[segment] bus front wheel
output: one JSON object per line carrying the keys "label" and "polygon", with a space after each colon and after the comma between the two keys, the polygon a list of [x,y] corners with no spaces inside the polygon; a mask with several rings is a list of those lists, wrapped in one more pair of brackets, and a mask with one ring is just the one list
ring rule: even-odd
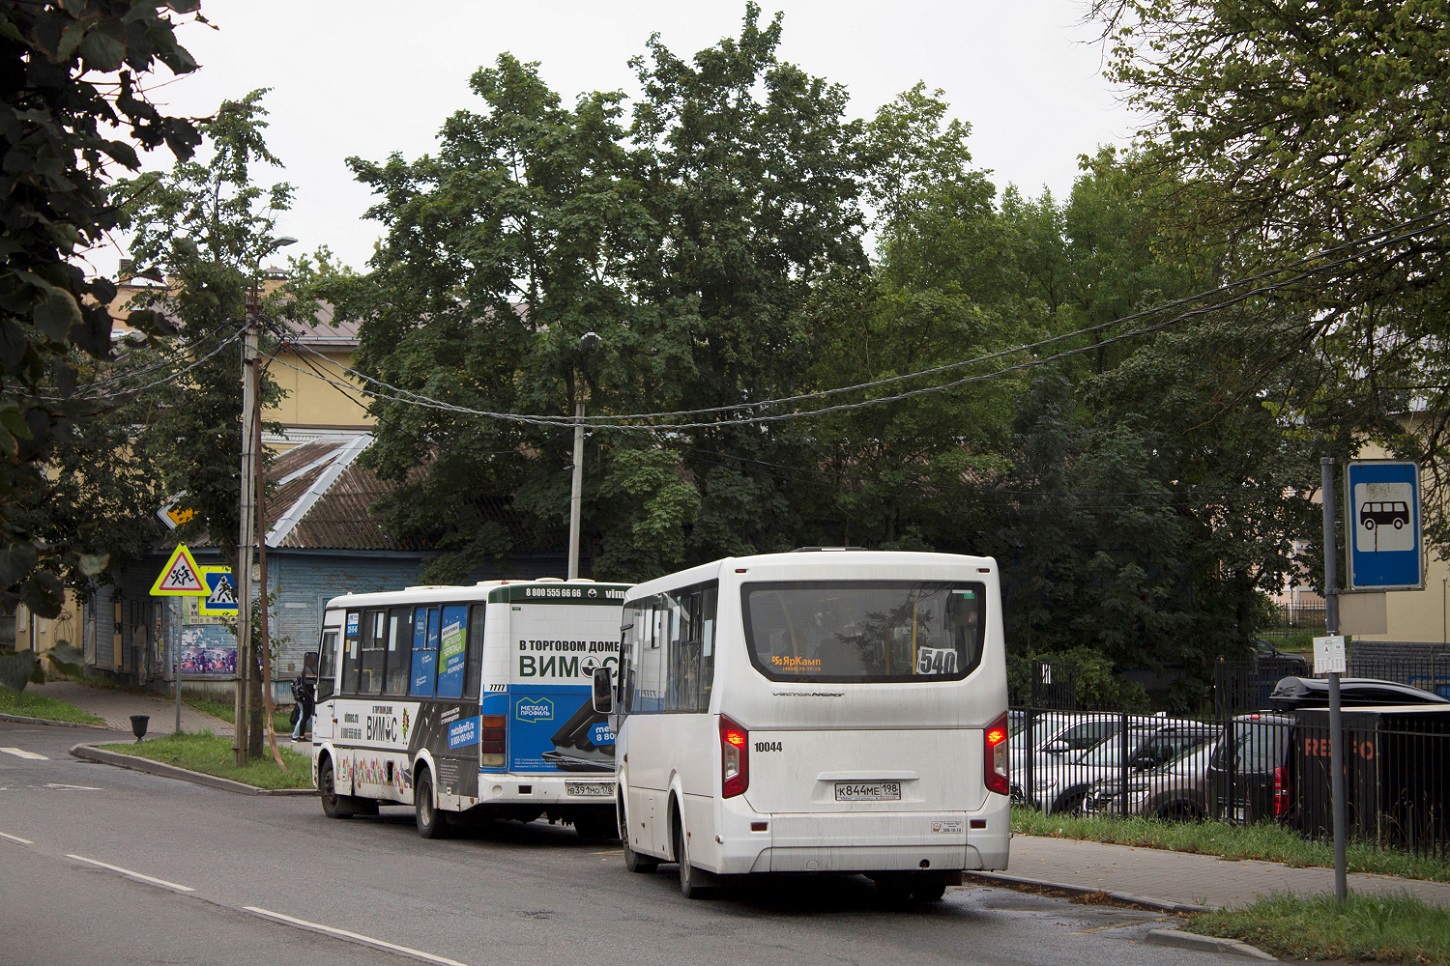
{"label": "bus front wheel", "polygon": [[434,784],[429,770],[425,768],[419,770],[415,788],[415,810],[417,831],[423,839],[436,839],[445,837],[447,830],[447,819],[437,809],[434,799]]}
{"label": "bus front wheel", "polygon": [[318,781],[319,795],[325,815],[331,819],[351,818],[355,813],[349,797],[337,794],[334,767],[330,757],[323,757],[318,766]]}

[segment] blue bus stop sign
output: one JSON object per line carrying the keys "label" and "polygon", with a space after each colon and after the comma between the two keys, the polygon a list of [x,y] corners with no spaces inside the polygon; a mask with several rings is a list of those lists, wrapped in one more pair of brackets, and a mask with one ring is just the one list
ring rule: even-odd
{"label": "blue bus stop sign", "polygon": [[1349,590],[1392,590],[1423,589],[1424,579],[1419,473],[1418,465],[1412,462],[1382,461],[1352,461],[1347,464],[1346,485],[1346,530],[1349,540]]}

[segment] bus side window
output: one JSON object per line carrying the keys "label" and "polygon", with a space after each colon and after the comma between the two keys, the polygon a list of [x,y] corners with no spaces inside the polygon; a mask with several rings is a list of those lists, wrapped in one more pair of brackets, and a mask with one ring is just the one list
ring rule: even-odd
{"label": "bus side window", "polygon": [[339,634],[334,630],[328,630],[324,632],[320,648],[315,700],[319,702],[330,698],[335,690],[335,677],[338,664],[338,656]]}
{"label": "bus side window", "polygon": [[640,601],[636,606],[634,628],[637,643],[635,653],[637,658],[631,710],[636,713],[658,713],[665,707],[668,668],[666,662],[668,624],[668,610],[663,595]]}
{"label": "bus side window", "polygon": [[438,608],[417,607],[414,611],[412,665],[409,692],[412,696],[433,697],[437,666]]}
{"label": "bus side window", "polygon": [[467,607],[462,605],[448,605],[441,608],[441,626],[439,644],[436,696],[440,698],[459,698],[463,691],[466,656],[466,637]]}
{"label": "bus side window", "polygon": [[360,668],[359,693],[366,695],[378,695],[382,693],[386,651],[386,612],[380,609],[365,611],[359,663]]}
{"label": "bus side window", "polygon": [[482,657],[483,653],[485,617],[487,605],[480,603],[472,605],[469,614],[469,622],[467,640],[467,655],[463,699],[468,700],[478,700],[480,693]]}
{"label": "bus side window", "polygon": [[347,632],[343,645],[342,672],[339,689],[343,694],[354,694],[358,693],[360,631],[362,614],[354,611],[347,614]]}
{"label": "bus side window", "polygon": [[385,679],[383,694],[390,696],[405,696],[407,692],[411,661],[411,614],[407,608],[393,607],[387,613]]}

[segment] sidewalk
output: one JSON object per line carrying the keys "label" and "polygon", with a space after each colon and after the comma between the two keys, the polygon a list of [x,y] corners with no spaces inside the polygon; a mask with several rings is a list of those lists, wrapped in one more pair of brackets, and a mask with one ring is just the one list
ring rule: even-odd
{"label": "sidewalk", "polygon": [[[976,881],[1021,883],[1083,893],[1105,893],[1116,899],[1172,911],[1187,911],[1249,904],[1259,898],[1278,892],[1333,894],[1334,870],[1326,868],[1297,869],[1269,862],[1224,860],[1218,857],[1056,838],[1017,835],[1012,838],[1008,872],[969,876]],[[172,734],[176,719],[175,702],[160,695],[145,695],[56,681],[26,689],[70,703],[105,719],[109,728],[131,736],[131,714],[149,714],[148,736]],[[1406,892],[1436,906],[1450,907],[1450,884],[1355,873],[1347,877],[1350,892],[1377,894]],[[181,706],[182,730],[232,735],[232,726],[226,721]]]}
{"label": "sidewalk", "polygon": [[[157,693],[139,693],[109,688],[93,687],[69,681],[56,681],[38,685],[27,685],[26,693],[48,697],[65,702],[104,719],[107,728],[132,734],[131,715],[142,714],[149,715],[147,735],[153,737],[168,735],[176,731],[177,711],[174,697]],[[209,731],[214,734],[231,736],[235,730],[230,722],[193,709],[183,703],[180,709],[181,730],[185,732]]]}
{"label": "sidewalk", "polygon": [[[1017,835],[1012,838],[1008,872],[981,876],[981,878],[1050,886],[1076,892],[1104,892],[1115,898],[1172,911],[1187,911],[1245,905],[1275,893],[1334,894],[1333,868],[1294,868],[1270,862],[1227,860],[1214,856],[1047,837]],[[1349,892],[1365,894],[1408,893],[1432,905],[1450,908],[1450,884],[1351,872],[1346,879]]]}

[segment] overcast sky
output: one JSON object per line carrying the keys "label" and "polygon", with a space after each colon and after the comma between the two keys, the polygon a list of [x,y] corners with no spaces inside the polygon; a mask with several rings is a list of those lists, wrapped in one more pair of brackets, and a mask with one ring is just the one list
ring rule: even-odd
{"label": "overcast sky", "polygon": [[[485,0],[347,0],[203,0],[202,11],[217,29],[187,24],[179,36],[202,66],[198,72],[152,91],[153,98],[174,114],[202,115],[257,88],[270,87],[267,141],[285,169],[255,175],[263,183],[286,179],[296,188],[295,207],[280,218],[279,233],[300,239],[289,256],[329,246],[341,262],[363,270],[381,226],[362,217],[372,195],[353,179],[344,162],[350,155],[378,161],[397,151],[410,160],[435,150],[437,130],[453,111],[482,107],[468,87],[469,76],[504,52],[539,63],[541,76],[568,105],[585,90],[637,90],[628,62],[656,31],[670,50],[683,58],[740,32],[745,0],[540,0],[518,5]],[[849,90],[853,115],[864,118],[918,81],[942,90],[957,117],[973,125],[968,145],[978,168],[989,169],[999,190],[1012,182],[1033,197],[1046,188],[1065,199],[1077,173],[1077,157],[1107,143],[1126,144],[1134,125],[1117,92],[1101,75],[1102,55],[1091,26],[1081,26],[1085,0],[760,0],[764,18],[785,11],[780,57]],[[92,269],[110,273],[120,250],[93,252]]]}

